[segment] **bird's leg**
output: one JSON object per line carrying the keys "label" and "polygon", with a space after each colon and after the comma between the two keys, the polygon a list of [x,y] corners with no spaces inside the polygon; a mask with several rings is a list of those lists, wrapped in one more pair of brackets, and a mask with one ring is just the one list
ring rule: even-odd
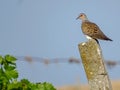
{"label": "bird's leg", "polygon": [[96,38],[95,40],[97,43],[98,45],[99,43],[99,42]]}

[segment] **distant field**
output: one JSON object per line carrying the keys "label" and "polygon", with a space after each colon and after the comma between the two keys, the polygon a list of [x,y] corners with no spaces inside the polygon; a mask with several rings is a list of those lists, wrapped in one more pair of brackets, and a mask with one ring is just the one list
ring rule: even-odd
{"label": "distant field", "polygon": [[[59,87],[57,87],[57,90],[89,90],[88,85],[84,85],[80,84],[82,85],[67,85]],[[120,90],[120,80],[118,81],[112,81],[112,84],[113,90]]]}

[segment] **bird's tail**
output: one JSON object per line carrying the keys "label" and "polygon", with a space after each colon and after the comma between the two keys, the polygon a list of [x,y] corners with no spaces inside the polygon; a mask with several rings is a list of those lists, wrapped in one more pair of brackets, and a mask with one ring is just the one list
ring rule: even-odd
{"label": "bird's tail", "polygon": [[110,41],[114,41],[113,40],[107,37],[103,39]]}

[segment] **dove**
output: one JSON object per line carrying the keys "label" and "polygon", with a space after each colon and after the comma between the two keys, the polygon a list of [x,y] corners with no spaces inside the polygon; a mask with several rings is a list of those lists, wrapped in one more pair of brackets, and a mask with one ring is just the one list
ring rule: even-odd
{"label": "dove", "polygon": [[94,39],[98,41],[98,39],[102,40],[113,41],[113,40],[106,36],[101,30],[98,25],[88,20],[87,16],[85,15],[87,14],[82,13],[75,19],[79,19],[82,20],[81,28],[83,33],[84,33],[87,39]]}

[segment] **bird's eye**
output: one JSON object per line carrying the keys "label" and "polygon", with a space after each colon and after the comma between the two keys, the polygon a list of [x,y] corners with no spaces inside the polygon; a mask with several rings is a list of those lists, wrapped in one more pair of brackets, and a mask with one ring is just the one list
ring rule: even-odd
{"label": "bird's eye", "polygon": [[82,17],[84,15],[82,14],[79,16]]}

